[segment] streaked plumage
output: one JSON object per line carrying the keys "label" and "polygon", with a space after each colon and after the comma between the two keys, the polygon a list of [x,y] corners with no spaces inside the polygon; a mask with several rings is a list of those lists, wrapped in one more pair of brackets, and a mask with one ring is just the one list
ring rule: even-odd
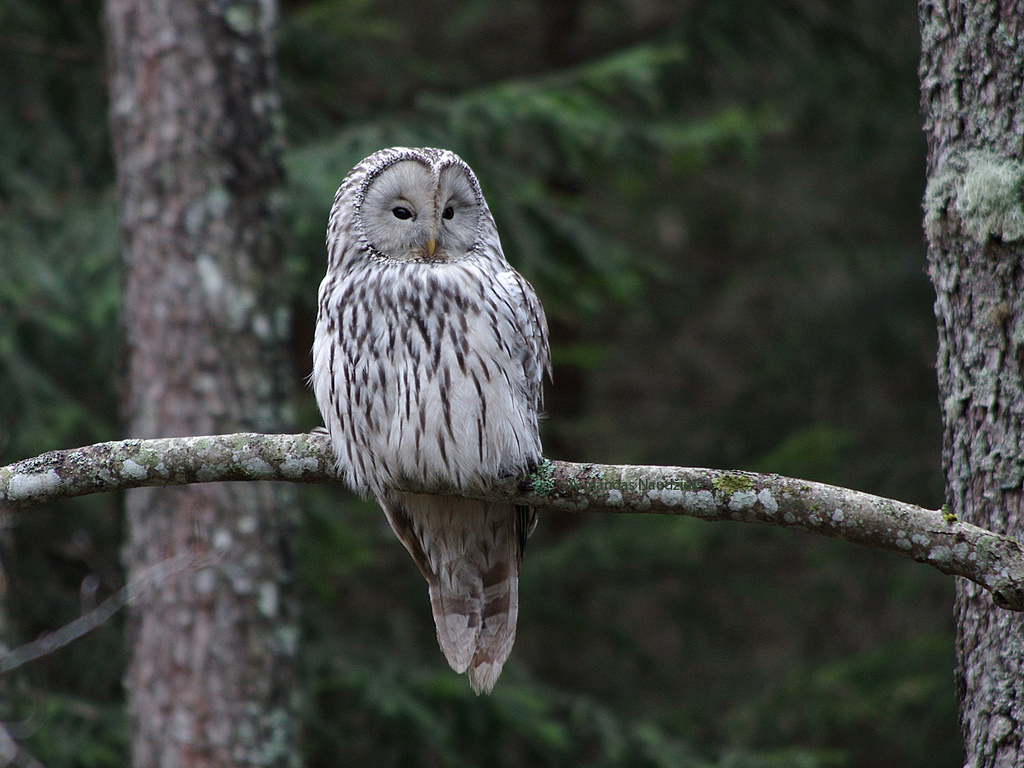
{"label": "streaked plumage", "polygon": [[532,287],[504,260],[496,228],[473,172],[459,157],[445,150],[394,148],[371,154],[347,175],[336,195],[328,229],[328,271],[320,287],[312,380],[316,398],[347,482],[358,493],[378,499],[392,527],[427,580],[441,649],[456,672],[467,672],[476,692],[491,690],[514,642],[518,601],[518,575],[526,539],[536,520],[536,510],[459,498],[418,495],[395,490],[406,480],[422,483],[443,481],[464,489],[483,487],[499,476],[523,472],[542,458],[538,423],[543,373],[550,370],[546,319]]}

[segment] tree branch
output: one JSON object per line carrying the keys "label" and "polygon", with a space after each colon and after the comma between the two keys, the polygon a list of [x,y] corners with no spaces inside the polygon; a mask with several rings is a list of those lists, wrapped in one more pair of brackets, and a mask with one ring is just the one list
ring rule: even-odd
{"label": "tree branch", "polygon": [[[13,649],[0,651],[0,675],[5,674],[26,664],[48,655],[67,645],[106,623],[120,610],[160,581],[187,569],[197,569],[212,561],[212,557],[201,558],[193,553],[182,553],[152,565],[133,579],[131,583],[120,589],[97,606],[55,631],[45,633],[36,640]],[[0,734],[0,768],[6,765],[2,760],[3,746]]]}
{"label": "tree branch", "polygon": [[[1015,540],[963,522],[945,510],[933,510],[844,488],[768,474],[693,468],[583,464],[546,460],[529,475],[502,479],[487,489],[460,492],[446,487],[405,487],[409,491],[452,494],[572,512],[619,512],[687,515],[710,521],[732,520],[806,530],[882,550],[934,566],[942,572],[970,579],[990,591],[997,606],[1017,611],[1024,611],[1024,551]],[[0,510],[8,512],[59,499],[131,488],[222,481],[283,481],[313,483],[342,482],[326,434],[268,435],[242,433],[217,436],[118,441],[52,452],[0,468]]]}

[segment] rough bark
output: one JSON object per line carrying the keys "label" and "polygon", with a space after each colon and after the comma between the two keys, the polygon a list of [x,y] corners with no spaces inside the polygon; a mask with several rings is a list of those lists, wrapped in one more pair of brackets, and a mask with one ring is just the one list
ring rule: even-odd
{"label": "rough bark", "polygon": [[[950,0],[922,0],[919,7],[922,33],[922,102],[928,146],[928,187],[925,200],[929,266],[937,297],[935,307],[939,334],[938,375],[944,423],[944,463],[948,500],[953,512],[966,521],[1020,539],[1024,534],[1024,376],[1024,217],[1022,147],[1024,132],[1024,17],[1020,4],[989,0],[961,4]],[[959,693],[967,764],[970,768],[1024,766],[1024,624],[1020,615],[995,610],[975,583],[958,580],[956,601]]]}
{"label": "rough bark", "polygon": [[[271,37],[274,9],[272,0],[234,0],[230,4],[193,0],[109,0],[106,5],[112,129],[121,211],[124,275],[123,321],[125,345],[124,421],[129,436],[171,436],[242,430],[276,431],[282,427],[287,315],[282,298],[282,253],[275,207],[281,181],[279,119]],[[217,553],[210,567],[187,570],[164,580],[131,603],[131,664],[126,681],[132,727],[132,763],[137,767],[291,765],[297,758],[293,717],[295,617],[290,591],[284,489],[265,484],[201,484],[175,490],[135,490],[127,496],[127,542],[123,553],[131,582],[157,563],[183,552]]]}
{"label": "rough bark", "polygon": [[[958,520],[948,509],[933,510],[844,488],[771,474],[695,468],[582,464],[545,460],[526,477],[509,477],[486,488],[461,494],[483,499],[563,511],[680,514],[711,521],[728,520],[802,529],[882,550],[934,566],[945,573],[966,577],[990,592],[997,606],[1024,611],[1024,549],[1015,541]],[[284,480],[310,483],[341,482],[328,437],[321,434],[285,435],[233,434],[216,436],[121,441],[50,453],[0,468],[0,509],[13,511],[55,499],[106,491],[227,480]],[[404,490],[453,494],[453,489],[408,487]]]}

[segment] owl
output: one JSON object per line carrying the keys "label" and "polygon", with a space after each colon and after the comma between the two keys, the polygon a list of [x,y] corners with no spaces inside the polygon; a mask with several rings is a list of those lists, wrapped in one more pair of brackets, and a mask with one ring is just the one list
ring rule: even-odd
{"label": "owl", "polygon": [[511,650],[516,632],[519,575],[526,539],[536,523],[536,510],[510,504],[410,493],[399,488],[440,483],[464,490],[485,488],[498,477],[524,473],[542,459],[538,426],[543,374],[551,375],[547,323],[533,287],[505,261],[494,221],[472,169],[455,154],[438,148],[395,148],[378,151],[358,164],[344,179],[335,197],[327,234],[328,268],[320,287],[313,353],[312,386],[344,478],[356,493],[377,498],[392,528],[426,579],[440,647],[453,670],[466,673],[475,692],[490,692]]}

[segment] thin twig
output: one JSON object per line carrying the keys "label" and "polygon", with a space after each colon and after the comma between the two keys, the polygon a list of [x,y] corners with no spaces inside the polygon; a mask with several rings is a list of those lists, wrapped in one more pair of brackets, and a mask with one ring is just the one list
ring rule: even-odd
{"label": "thin twig", "polygon": [[[127,585],[116,592],[93,609],[55,631],[44,634],[36,640],[0,654],[0,674],[9,672],[67,645],[107,622],[120,610],[153,586],[176,573],[199,566],[197,557],[190,553],[173,556],[146,569]],[[0,753],[4,745],[0,734]]]}
{"label": "thin twig", "polygon": [[18,768],[45,768],[44,764],[35,757],[21,747],[11,735],[5,725],[0,722],[0,768],[7,768],[12,765]]}

